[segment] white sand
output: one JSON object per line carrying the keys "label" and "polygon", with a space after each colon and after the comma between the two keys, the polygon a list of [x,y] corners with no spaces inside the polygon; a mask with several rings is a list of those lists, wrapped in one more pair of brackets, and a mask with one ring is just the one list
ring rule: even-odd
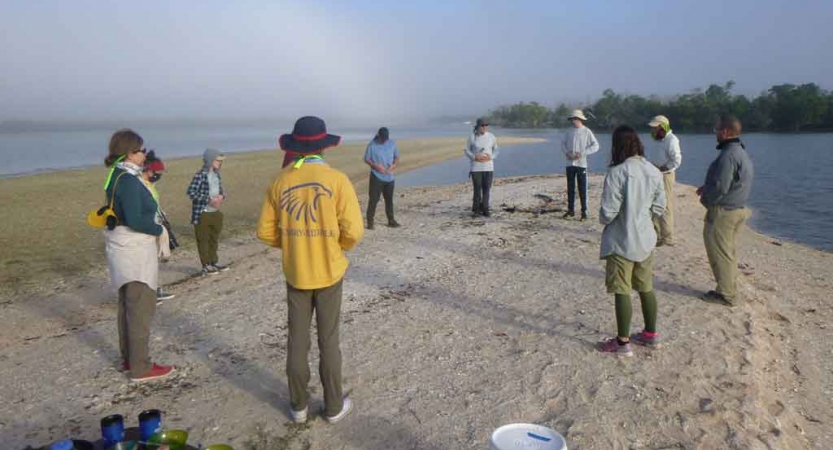
{"label": "white sand", "polygon": [[[119,371],[113,295],[105,295],[103,267],[44,298],[0,298],[0,443],[14,450],[64,437],[97,438],[97,420],[110,413],[125,413],[133,426],[140,411],[153,407],[166,410],[165,425],[190,430],[193,443],[227,442],[242,450],[256,424],[261,426],[261,448],[362,449],[487,449],[490,431],[509,422],[532,422],[552,427],[566,436],[570,449],[779,449],[830,448],[833,441],[833,310],[828,296],[833,278],[832,255],[749,232],[742,239],[740,260],[752,269],[740,281],[744,304],[732,309],[702,302],[697,295],[714,287],[702,243],[702,214],[691,187],[678,185],[677,247],[659,249],[655,274],[663,350],[637,349],[634,358],[623,360],[594,351],[594,343],[616,332],[612,296],[605,294],[597,218],[601,177],[591,177],[591,222],[563,221],[560,213],[501,212],[502,203],[531,211],[543,205],[533,194],[553,195],[556,208],[564,206],[563,177],[498,180],[493,190],[493,219],[473,219],[467,214],[472,190],[466,185],[397,191],[399,229],[377,226],[350,256],[352,264],[345,283],[342,334],[345,384],[355,403],[355,411],[339,425],[327,425],[317,417],[306,427],[286,426],[288,397],[284,372],[286,320],[285,295],[278,254],[249,238],[223,241],[220,254],[235,260],[232,270],[216,277],[188,280],[169,287],[178,297],[159,307],[153,331],[152,353],[159,362],[182,365],[179,376],[169,381],[135,387]],[[163,278],[171,282],[197,270],[193,252],[182,252],[166,268]],[[313,410],[321,408],[321,391],[317,378],[317,349],[311,351]],[[641,330],[642,317],[635,297],[633,331]],[[381,204],[376,223],[385,223]]]}

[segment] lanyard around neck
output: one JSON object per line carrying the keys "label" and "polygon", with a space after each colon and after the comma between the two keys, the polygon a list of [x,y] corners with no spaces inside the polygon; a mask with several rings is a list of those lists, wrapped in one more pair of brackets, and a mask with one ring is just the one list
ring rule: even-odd
{"label": "lanyard around neck", "polygon": [[294,169],[298,169],[308,160],[314,160],[323,161],[322,157],[318,155],[310,155],[299,158],[294,164],[293,167]]}

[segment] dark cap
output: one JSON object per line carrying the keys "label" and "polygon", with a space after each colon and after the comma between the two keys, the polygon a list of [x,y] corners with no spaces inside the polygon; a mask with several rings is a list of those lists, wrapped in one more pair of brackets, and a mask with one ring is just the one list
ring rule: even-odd
{"label": "dark cap", "polygon": [[476,122],[476,127],[484,126],[488,126],[489,124],[488,120],[484,118],[478,118]]}
{"label": "dark cap", "polygon": [[389,131],[387,127],[381,127],[378,131],[377,135],[381,140],[386,141],[389,139]]}

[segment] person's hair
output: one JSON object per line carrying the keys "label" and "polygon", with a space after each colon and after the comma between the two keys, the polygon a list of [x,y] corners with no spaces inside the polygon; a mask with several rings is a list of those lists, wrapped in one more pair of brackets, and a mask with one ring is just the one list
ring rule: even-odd
{"label": "person's hair", "polygon": [[612,138],[612,142],[611,161],[610,166],[615,166],[621,164],[627,159],[633,156],[644,156],[644,149],[642,144],[635,129],[631,127],[623,125],[616,128],[613,133]]}
{"label": "person's hair", "polygon": [[740,136],[742,133],[742,123],[740,119],[734,115],[730,114],[721,114],[718,120],[718,129],[723,129],[727,130],[734,136]]}
{"label": "person's hair", "polygon": [[117,130],[112,136],[109,143],[109,153],[105,160],[105,166],[110,167],[121,157],[140,150],[143,145],[143,139],[137,133],[130,129],[125,129]]}

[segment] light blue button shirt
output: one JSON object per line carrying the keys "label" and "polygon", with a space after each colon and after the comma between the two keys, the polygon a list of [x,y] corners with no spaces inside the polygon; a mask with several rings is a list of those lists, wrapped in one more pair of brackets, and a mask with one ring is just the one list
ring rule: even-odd
{"label": "light blue button shirt", "polygon": [[605,225],[602,235],[600,257],[604,258],[614,253],[633,262],[640,262],[649,257],[656,245],[657,237],[651,218],[661,216],[665,211],[666,199],[662,175],[655,166],[642,157],[635,156],[629,158],[619,165],[609,168],[605,178],[599,216],[600,223]]}
{"label": "light blue button shirt", "polygon": [[[379,143],[374,139],[368,144],[364,158],[366,162],[369,160],[376,164],[381,165],[387,169],[392,165],[395,159],[399,157],[399,151],[394,141],[389,139],[383,143]],[[381,181],[388,182],[394,181],[394,174],[383,174],[372,168],[371,169],[372,173]]]}

